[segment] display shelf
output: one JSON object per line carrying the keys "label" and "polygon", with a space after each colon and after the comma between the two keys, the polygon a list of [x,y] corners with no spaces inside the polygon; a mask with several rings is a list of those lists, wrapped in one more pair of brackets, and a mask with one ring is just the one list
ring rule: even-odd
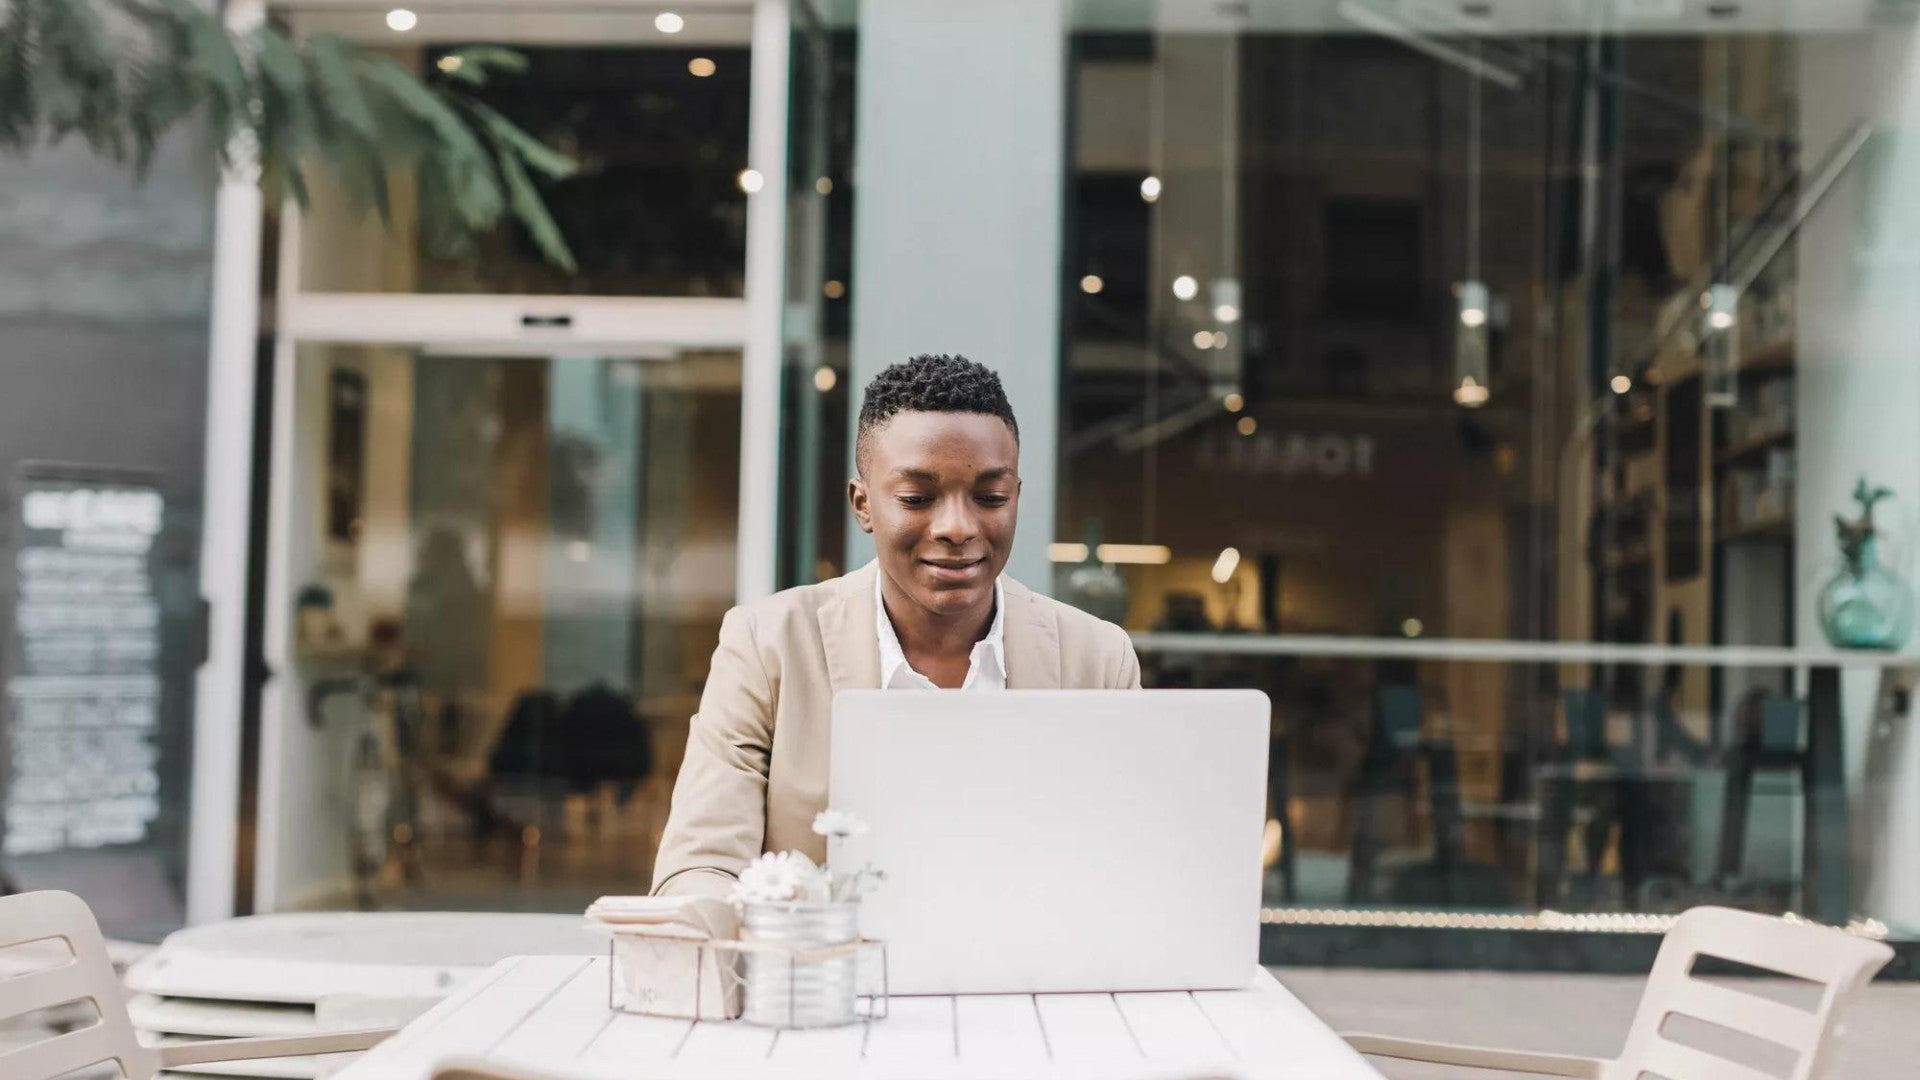
{"label": "display shelf", "polygon": [[1745,465],[1756,465],[1764,463],[1768,451],[1777,448],[1793,446],[1795,439],[1795,432],[1789,429],[1770,432],[1756,437],[1752,437],[1728,447],[1717,454],[1716,461],[1723,468]]}

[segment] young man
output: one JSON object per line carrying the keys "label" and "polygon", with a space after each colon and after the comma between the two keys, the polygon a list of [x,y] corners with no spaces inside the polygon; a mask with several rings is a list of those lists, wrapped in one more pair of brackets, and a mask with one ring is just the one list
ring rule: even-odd
{"label": "young man", "polygon": [[655,893],[724,897],[745,865],[764,851],[799,850],[818,862],[825,858],[824,841],[810,830],[813,817],[827,805],[829,735],[833,695],[847,689],[953,689],[1138,688],[1139,665],[1124,630],[1031,591],[1002,573],[1013,543],[1020,495],[1018,425],[996,374],[963,357],[920,356],[884,370],[867,387],[858,422],[855,477],[847,489],[860,528],[875,537],[877,561],[837,579],[784,592],[727,613],[673,796],[672,808],[655,866]]}

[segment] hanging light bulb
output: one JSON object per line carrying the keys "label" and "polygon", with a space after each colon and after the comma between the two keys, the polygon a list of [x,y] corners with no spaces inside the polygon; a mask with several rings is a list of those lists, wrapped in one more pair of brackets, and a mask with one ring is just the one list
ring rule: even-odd
{"label": "hanging light bulb", "polygon": [[1466,281],[1458,285],[1458,324],[1455,328],[1454,373],[1453,400],[1462,407],[1477,408],[1489,401],[1488,318],[1489,294],[1484,282]]}
{"label": "hanging light bulb", "polygon": [[1237,278],[1229,277],[1216,278],[1211,284],[1210,289],[1214,317],[1219,322],[1229,324],[1238,321],[1241,315],[1241,285]]}
{"label": "hanging light bulb", "polygon": [[1733,407],[1738,402],[1738,308],[1741,290],[1734,284],[1714,283],[1702,294],[1703,322],[1702,338],[1705,376],[1704,396],[1709,407],[1724,409]]}
{"label": "hanging light bulb", "polygon": [[[1716,169],[1716,201],[1720,219],[1719,248],[1715,263],[1715,280],[1700,298],[1702,309],[1703,395],[1709,408],[1726,409],[1733,407],[1738,400],[1738,311],[1741,291],[1739,286],[1730,282],[1732,219],[1731,177],[1734,153],[1731,131],[1725,123],[1719,124]],[[1720,104],[1723,116],[1731,115],[1733,107],[1730,42],[1720,41]]]}
{"label": "hanging light bulb", "polygon": [[[1454,348],[1453,401],[1462,408],[1479,408],[1490,399],[1489,347],[1488,334],[1490,295],[1486,284],[1479,279],[1481,138],[1480,123],[1480,78],[1468,75],[1468,137],[1466,171],[1467,188],[1466,279],[1456,284],[1457,324],[1454,328]],[[1479,45],[1475,40],[1474,54],[1477,61]]]}

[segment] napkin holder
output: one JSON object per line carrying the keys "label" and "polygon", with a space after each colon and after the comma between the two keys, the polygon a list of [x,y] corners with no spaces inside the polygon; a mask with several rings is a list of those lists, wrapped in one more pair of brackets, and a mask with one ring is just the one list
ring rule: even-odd
{"label": "napkin holder", "polygon": [[603,897],[586,913],[609,934],[609,1006],[622,1011],[677,1019],[722,1020],[737,1018],[743,1010],[739,953],[715,946],[732,944],[738,921],[730,906],[718,901],[641,897]]}

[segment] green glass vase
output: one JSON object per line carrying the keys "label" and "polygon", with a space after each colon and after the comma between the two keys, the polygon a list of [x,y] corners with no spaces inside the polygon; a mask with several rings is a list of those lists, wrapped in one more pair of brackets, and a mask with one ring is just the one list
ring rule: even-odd
{"label": "green glass vase", "polygon": [[1877,533],[1873,520],[1873,504],[1892,495],[1888,489],[1870,487],[1862,477],[1853,496],[1862,508],[1860,519],[1836,518],[1839,544],[1843,558],[1842,569],[1821,588],[1818,598],[1818,613],[1823,633],[1834,647],[1893,650],[1902,647],[1910,634],[1913,610],[1913,595],[1908,583],[1878,560]]}

